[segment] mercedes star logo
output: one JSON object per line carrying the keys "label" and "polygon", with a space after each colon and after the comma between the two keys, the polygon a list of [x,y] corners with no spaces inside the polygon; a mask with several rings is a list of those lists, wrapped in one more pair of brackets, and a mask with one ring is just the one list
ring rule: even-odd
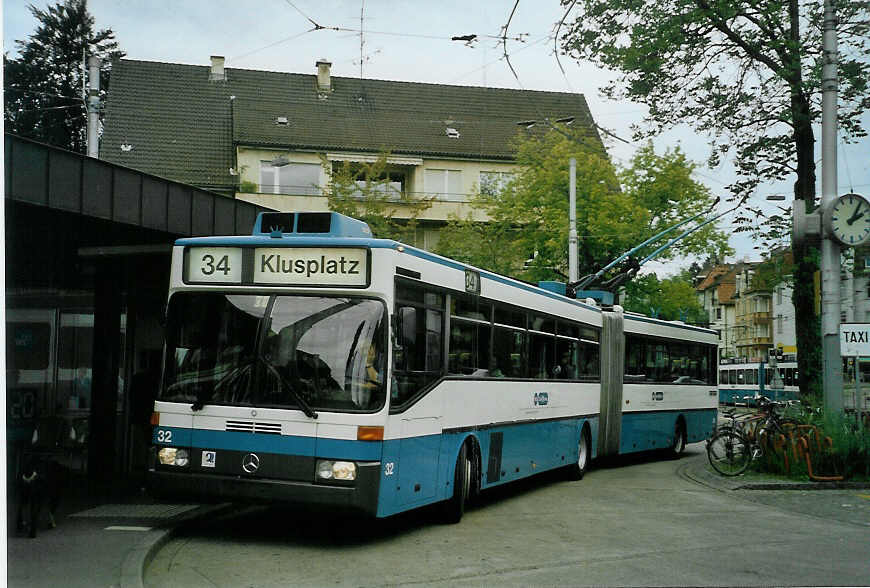
{"label": "mercedes star logo", "polygon": [[242,468],[245,472],[250,473],[254,473],[258,470],[260,463],[259,457],[253,453],[249,453],[244,456],[242,463]]}

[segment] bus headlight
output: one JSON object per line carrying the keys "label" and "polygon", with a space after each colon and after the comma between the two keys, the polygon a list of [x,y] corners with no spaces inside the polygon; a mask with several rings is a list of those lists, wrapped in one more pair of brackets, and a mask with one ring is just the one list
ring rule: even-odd
{"label": "bus headlight", "polygon": [[164,447],[159,450],[157,454],[160,464],[165,465],[183,467],[189,465],[189,454],[187,450],[173,447]]}
{"label": "bus headlight", "polygon": [[357,468],[355,462],[324,460],[318,460],[316,467],[316,474],[318,480],[352,481],[356,480]]}

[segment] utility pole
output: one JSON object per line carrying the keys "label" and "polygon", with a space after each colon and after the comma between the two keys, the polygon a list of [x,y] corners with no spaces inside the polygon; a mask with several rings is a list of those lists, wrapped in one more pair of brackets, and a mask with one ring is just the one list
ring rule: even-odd
{"label": "utility pole", "polygon": [[98,158],[99,154],[99,108],[100,76],[101,58],[92,55],[88,60],[90,89],[89,88],[87,105],[88,113],[87,151],[88,157]]}
{"label": "utility pole", "polygon": [[[822,227],[820,268],[821,274],[821,313],[823,368],[823,388],[825,409],[828,414],[843,413],[842,385],[842,364],[839,347],[840,299],[840,247],[827,226]],[[822,109],[822,191],[820,208],[823,210],[837,198],[837,103],[838,99],[837,50],[835,0],[824,0],[823,35],[823,58],[822,81],[823,96]]]}
{"label": "utility pole", "polygon": [[576,224],[576,158],[570,158],[569,175],[570,186],[569,187],[569,283],[574,284],[578,281],[579,277],[578,246],[578,238]]}

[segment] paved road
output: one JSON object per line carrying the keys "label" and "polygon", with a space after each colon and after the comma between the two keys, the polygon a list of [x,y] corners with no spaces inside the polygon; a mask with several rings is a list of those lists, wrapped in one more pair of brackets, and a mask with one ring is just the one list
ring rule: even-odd
{"label": "paved road", "polygon": [[487,494],[479,506],[469,511],[459,526],[439,525],[429,513],[413,513],[385,521],[351,520],[274,509],[246,508],[204,524],[165,544],[146,571],[146,586],[275,586],[298,585],[333,586],[546,584],[597,585],[868,585],[870,579],[870,491],[722,491],[693,482],[684,474],[703,459],[703,444],[694,444],[681,461],[636,459],[594,469],[580,482],[567,482],[551,474]]}

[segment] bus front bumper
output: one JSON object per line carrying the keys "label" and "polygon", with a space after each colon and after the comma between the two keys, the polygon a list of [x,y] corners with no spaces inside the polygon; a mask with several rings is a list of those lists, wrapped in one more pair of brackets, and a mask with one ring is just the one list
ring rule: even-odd
{"label": "bus front bumper", "polygon": [[380,463],[360,464],[354,485],[340,485],[318,484],[307,482],[208,474],[160,469],[149,469],[145,484],[150,495],[162,498],[179,499],[193,499],[211,502],[247,502],[289,504],[310,507],[320,507],[332,510],[344,510],[373,516],[377,514],[380,473]]}

